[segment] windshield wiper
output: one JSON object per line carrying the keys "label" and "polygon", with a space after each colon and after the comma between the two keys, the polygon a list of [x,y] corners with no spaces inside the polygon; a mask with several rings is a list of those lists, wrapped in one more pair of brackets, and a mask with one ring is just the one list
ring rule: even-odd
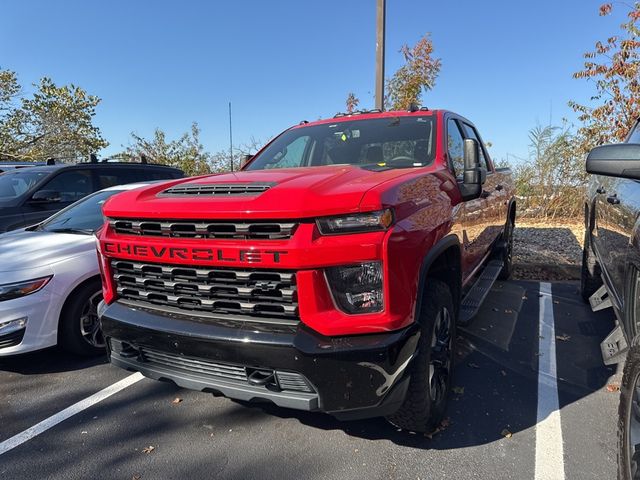
{"label": "windshield wiper", "polygon": [[54,233],[63,233],[80,234],[91,235],[95,232],[91,229],[87,229],[67,227],[65,228],[57,228],[44,230],[46,231]]}

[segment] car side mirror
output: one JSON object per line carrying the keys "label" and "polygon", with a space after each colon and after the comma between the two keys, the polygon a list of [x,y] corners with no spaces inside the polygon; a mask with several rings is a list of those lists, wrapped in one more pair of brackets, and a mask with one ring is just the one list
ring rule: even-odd
{"label": "car side mirror", "polygon": [[482,186],[485,182],[487,173],[486,169],[480,166],[479,157],[479,143],[474,139],[465,139],[463,148],[464,162],[464,169],[462,181],[460,184],[460,190],[463,200],[466,201],[480,197],[482,190]]}
{"label": "car side mirror", "polygon": [[616,177],[626,178],[640,180],[640,144],[615,144],[600,146],[593,148],[587,156],[586,165],[586,169],[588,173]]}
{"label": "car side mirror", "polygon": [[56,203],[61,202],[61,197],[60,192],[52,190],[39,190],[33,194],[29,202],[33,204],[39,204]]}
{"label": "car side mirror", "polygon": [[241,160],[240,167],[241,169],[245,167],[250,161],[254,156],[255,155],[249,154],[244,154]]}

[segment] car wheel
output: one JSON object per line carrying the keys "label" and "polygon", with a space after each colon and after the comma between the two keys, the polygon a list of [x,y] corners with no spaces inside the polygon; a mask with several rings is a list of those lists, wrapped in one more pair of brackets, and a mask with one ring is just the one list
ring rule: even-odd
{"label": "car wheel", "polygon": [[402,429],[419,432],[431,432],[440,424],[444,415],[451,388],[456,330],[455,312],[451,293],[446,283],[436,280],[427,280],[419,322],[422,328],[416,355],[409,368],[410,382],[405,400],[397,412],[386,418],[390,423]]}
{"label": "car wheel", "polygon": [[632,480],[640,478],[640,347],[635,340],[634,345],[628,350],[621,387],[618,421],[618,479],[623,480]]}
{"label": "car wheel", "polygon": [[513,221],[509,220],[505,227],[503,234],[503,239],[504,245],[502,251],[501,259],[503,263],[503,266],[498,277],[501,280],[506,280],[510,278],[512,271],[513,245],[514,230],[515,226]]}
{"label": "car wheel", "polygon": [[598,289],[602,285],[600,265],[598,263],[594,253],[590,246],[590,240],[588,231],[585,230],[582,259],[581,272],[581,285],[580,290],[583,300],[588,303],[590,298]]}
{"label": "car wheel", "polygon": [[105,352],[105,343],[103,338],[97,313],[97,307],[102,298],[101,282],[95,279],[75,290],[67,300],[61,315],[58,336],[58,343],[66,350],[72,353],[85,356],[101,354]]}

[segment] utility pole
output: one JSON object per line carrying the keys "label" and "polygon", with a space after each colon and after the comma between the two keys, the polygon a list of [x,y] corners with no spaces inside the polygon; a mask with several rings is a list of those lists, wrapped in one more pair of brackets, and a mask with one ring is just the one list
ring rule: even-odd
{"label": "utility pole", "polygon": [[385,52],[385,27],[386,5],[386,0],[377,0],[377,12],[376,35],[376,76],[375,99],[375,105],[376,109],[384,110],[384,74]]}
{"label": "utility pole", "polygon": [[230,148],[230,171],[233,172],[234,170],[233,157],[233,153],[232,132],[232,120],[231,107],[231,103],[230,101],[228,105],[229,109],[229,126]]}

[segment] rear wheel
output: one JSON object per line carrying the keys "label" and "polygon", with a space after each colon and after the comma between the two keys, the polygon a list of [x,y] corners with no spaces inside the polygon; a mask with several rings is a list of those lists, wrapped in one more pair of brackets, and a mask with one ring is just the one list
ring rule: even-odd
{"label": "rear wheel", "polygon": [[66,350],[75,354],[88,356],[104,353],[105,349],[105,344],[100,327],[97,311],[97,305],[103,299],[100,280],[92,280],[74,291],[67,300],[61,315],[58,334],[58,343]]}
{"label": "rear wheel", "polygon": [[600,266],[590,245],[590,237],[589,232],[585,229],[583,248],[581,271],[581,286],[580,290],[582,298],[585,302],[589,302],[589,298],[598,290],[602,284]]}
{"label": "rear wheel", "polygon": [[391,423],[403,429],[419,432],[432,432],[440,423],[444,415],[448,398],[450,394],[453,370],[453,359],[456,334],[455,314],[451,292],[445,283],[437,280],[427,280],[420,317],[421,333],[417,353],[411,364],[409,372],[411,377],[406,398],[398,411],[386,419]]}
{"label": "rear wheel", "polygon": [[635,480],[640,479],[640,345],[633,345],[627,355],[621,388],[618,425],[618,480]]}

